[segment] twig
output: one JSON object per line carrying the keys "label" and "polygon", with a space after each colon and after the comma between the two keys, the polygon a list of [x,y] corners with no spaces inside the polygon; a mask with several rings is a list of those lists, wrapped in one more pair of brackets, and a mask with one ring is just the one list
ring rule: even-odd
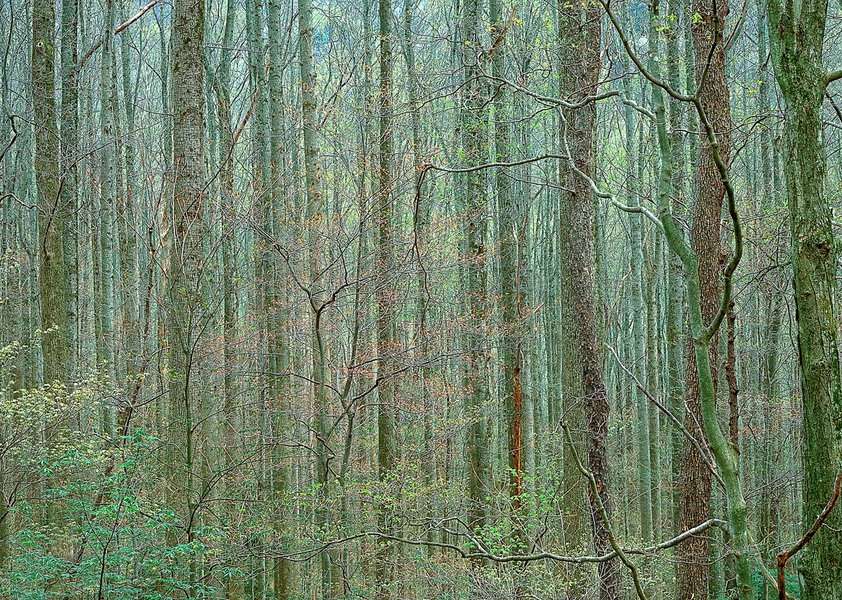
{"label": "twig", "polygon": [[682,433],[696,448],[703,459],[711,474],[724,489],[724,483],[721,477],[712,464],[709,456],[703,446],[673,413],[647,390],[640,381],[628,368],[621,360],[616,350],[609,344],[605,342],[605,346],[611,352],[617,364],[634,382],[639,391],[662,412],[663,412]]}

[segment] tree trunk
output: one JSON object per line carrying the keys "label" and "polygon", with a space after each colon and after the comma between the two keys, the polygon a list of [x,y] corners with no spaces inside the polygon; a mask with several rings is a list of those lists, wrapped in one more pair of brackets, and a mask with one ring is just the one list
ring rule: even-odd
{"label": "tree trunk", "polygon": [[[681,261],[676,253],[668,251],[668,284],[665,310],[666,332],[668,406],[673,414],[681,420],[684,412],[683,392],[684,386],[683,343],[684,321],[682,275]],[[683,104],[673,100],[670,104],[669,119],[673,160],[673,171],[672,192],[677,196],[672,208],[676,218],[682,219],[684,215],[683,207],[687,186],[684,181],[687,171],[684,134],[679,131],[687,117],[683,118]],[[682,473],[681,452],[685,438],[677,427],[672,427],[671,434],[672,492],[671,496],[672,532],[680,531],[680,488],[677,484]],[[677,25],[667,32],[668,75],[670,84],[676,89],[681,89],[678,38],[679,34]],[[669,17],[676,25],[688,16],[681,16],[687,0],[671,0],[669,8]]]}
{"label": "tree trunk", "polygon": [[[721,264],[720,221],[725,190],[707,141],[703,135],[696,172],[696,193],[691,234],[691,245],[698,259],[698,275],[700,287],[702,322],[707,324],[719,310]],[[730,117],[729,92],[725,78],[725,52],[721,36],[724,19],[728,12],[728,2],[718,2],[716,15],[707,0],[694,0],[692,10],[702,18],[694,18],[693,29],[694,56],[711,56],[706,79],[701,81],[707,61],[696,62],[696,86],[701,85],[698,95],[721,145],[719,150],[726,165],[729,159],[730,141]],[[685,530],[709,518],[711,514],[711,476],[703,456],[694,444],[685,443],[682,464],[680,511],[680,529]],[[708,594],[710,549],[708,536],[695,536],[678,547],[678,600],[706,598]],[[685,426],[699,440],[705,440],[699,385],[699,366],[696,361],[696,354],[691,341],[687,350],[687,387]],[[709,354],[715,398],[717,354],[717,338],[710,341]],[[712,44],[717,45],[711,53]]]}
{"label": "tree trunk", "polygon": [[65,261],[63,242],[66,231],[67,208],[60,197],[60,162],[54,79],[55,51],[54,35],[55,27],[55,6],[48,2],[37,2],[33,5],[32,20],[32,51],[31,74],[33,108],[36,122],[35,133],[35,170],[38,193],[39,271],[38,281],[41,303],[41,338],[45,382],[65,382],[68,376],[67,367],[70,356],[66,303],[68,298],[67,277],[68,266]]}
{"label": "tree trunk", "polygon": [[[569,261],[572,307],[576,325],[573,331],[577,346],[586,419],[586,438],[588,466],[596,481],[598,497],[589,489],[594,546],[598,554],[610,550],[609,530],[612,505],[608,489],[609,470],[606,441],[608,430],[609,409],[608,396],[603,377],[602,351],[597,339],[594,243],[594,205],[592,193],[587,182],[571,169],[567,173],[565,188],[571,191],[562,195],[562,246]],[[567,41],[571,53],[577,60],[561,60],[562,94],[573,100],[596,93],[601,65],[600,55],[601,39],[601,12],[598,7],[583,8],[577,5],[559,7],[559,39]],[[568,114],[562,132],[572,159],[579,170],[590,176],[594,170],[594,137],[596,109],[592,103]],[[599,595],[601,600],[617,600],[620,596],[618,564],[615,560],[599,563]]]}
{"label": "tree trunk", "polygon": [[[320,302],[319,289],[325,284],[319,280],[321,264],[321,245],[320,224],[324,221],[319,152],[317,137],[318,125],[315,94],[316,76],[313,54],[313,42],[312,7],[311,0],[299,0],[299,54],[301,90],[302,123],[306,200],[307,234],[309,266],[309,283],[315,302]],[[315,414],[315,462],[316,478],[319,488],[315,519],[316,528],[323,536],[330,522],[329,502],[332,478],[329,468],[330,451],[327,438],[329,431],[326,349],[321,320],[322,312],[314,308],[311,312],[311,338],[313,394]],[[325,551],[320,554],[321,576],[321,596],[326,599],[337,597],[341,579],[333,552]]]}
{"label": "tree trunk", "polygon": [[[114,225],[116,217],[114,209],[118,200],[116,154],[117,136],[115,126],[117,104],[113,54],[113,37],[112,32],[115,15],[114,0],[108,0],[105,4],[105,26],[103,30],[100,89],[101,105],[100,125],[103,144],[100,154],[99,240],[100,281],[99,302],[100,335],[98,339],[98,368],[103,369],[105,377],[112,383],[116,380],[114,320],[115,263]],[[103,405],[103,430],[106,435],[114,435],[114,416],[111,407]]]}
{"label": "tree trunk", "polygon": [[[117,217],[119,230],[121,299],[122,335],[122,346],[127,377],[131,379],[138,375],[144,353],[141,347],[139,315],[140,311],[140,301],[137,246],[138,216],[136,205],[138,201],[137,192],[136,154],[136,93],[133,88],[130,58],[132,40],[131,32],[127,30],[122,34],[120,48],[121,67],[125,120],[125,135],[121,136],[124,151],[123,162],[125,173],[125,189],[121,190],[117,210]],[[123,17],[128,18],[123,10]],[[127,385],[134,385],[133,381]]]}
{"label": "tree trunk", "polygon": [[[486,520],[485,500],[490,480],[489,449],[489,437],[485,414],[489,396],[487,372],[489,358],[485,332],[488,313],[485,239],[487,226],[487,205],[485,175],[481,170],[465,174],[463,211],[465,222],[464,259],[467,263],[465,292],[470,319],[466,336],[466,355],[464,375],[468,397],[466,405],[470,421],[466,440],[468,492],[468,526],[476,533],[484,528]],[[480,0],[466,0],[463,6],[461,56],[464,82],[463,95],[464,101],[461,113],[462,153],[467,164],[472,165],[482,162],[484,149],[486,116],[484,106],[482,84],[477,80],[480,43],[479,36]]]}
{"label": "tree trunk", "polygon": [[[194,414],[197,404],[193,388],[200,379],[196,360],[204,327],[203,299],[204,259],[203,255],[205,192],[205,148],[204,71],[202,61],[204,50],[204,21],[205,5],[202,0],[176,0],[174,7],[172,42],[173,167],[172,174],[173,208],[167,296],[168,306],[166,331],[169,348],[169,397],[170,403],[169,426],[170,447],[169,484],[173,508],[181,518],[185,533],[185,540],[170,535],[170,545],[180,541],[193,542],[195,538],[194,521],[198,509],[194,474],[197,452],[194,427]],[[198,566],[195,557],[188,558],[190,591],[192,595],[198,577]]]}
{"label": "tree trunk", "polygon": [[[382,487],[381,494],[388,498],[389,480],[396,465],[396,387],[394,378],[396,343],[394,297],[395,299],[394,279],[395,272],[392,193],[393,180],[392,165],[393,140],[392,121],[392,19],[391,0],[378,0],[380,82],[379,87],[379,164],[377,206],[373,213],[377,227],[376,267],[377,287],[377,370],[378,392],[377,416],[378,436],[378,479]],[[377,599],[388,600],[392,597],[391,578],[393,552],[390,543],[383,541],[378,545],[375,569]],[[393,530],[388,505],[397,502],[393,500],[378,507],[378,528],[381,533],[391,535]]]}
{"label": "tree trunk", "polygon": [[[559,241],[558,252],[559,283],[548,283],[550,292],[548,307],[550,311],[558,310],[558,321],[555,314],[548,315],[548,351],[551,355],[548,372],[551,395],[558,389],[562,390],[560,398],[551,400],[549,428],[554,431],[562,418],[570,431],[575,450],[564,447],[562,453],[562,474],[569,490],[565,495],[562,518],[565,544],[583,550],[587,547],[587,522],[591,519],[585,509],[587,505],[587,482],[581,475],[574,455],[586,456],[586,425],[580,342],[576,335],[578,315],[575,310],[575,291],[577,283],[573,278],[573,256],[569,237],[565,233],[571,226],[567,219],[567,205],[589,202],[589,198],[572,198],[570,193],[562,191],[559,198],[560,204],[553,219],[554,233]],[[573,37],[578,43],[570,43],[571,32],[576,32],[583,12],[573,9],[565,2],[557,2],[559,52],[559,95],[565,98],[580,87],[576,70],[577,53],[581,50],[581,40]],[[575,112],[567,119],[568,141],[572,151],[591,153],[595,134],[593,121],[588,122],[586,114]],[[559,186],[579,185],[575,190],[588,192],[578,180],[566,160],[559,161]],[[581,587],[574,584],[568,592],[569,599],[582,597]],[[559,139],[563,146],[563,132]]]}
{"label": "tree trunk", "polygon": [[[791,251],[796,311],[796,326],[802,402],[804,439],[803,528],[809,528],[830,497],[834,480],[842,465],[842,380],[835,304],[838,300],[836,279],[837,255],[832,225],[832,210],[824,189],[826,166],[823,140],[822,105],[828,79],[821,63],[827,13],[827,0],[813,0],[800,5],[800,14],[791,5],[769,0],[769,29],[776,77],[785,101],[785,144],[784,169],[791,228]],[[805,579],[804,600],[837,600],[842,598],[842,537],[838,533],[842,525],[842,512],[837,509],[809,545],[798,566]]]}
{"label": "tree trunk", "polygon": [[77,372],[77,359],[79,354],[77,325],[78,303],[78,257],[77,253],[78,211],[78,111],[78,74],[76,68],[78,57],[78,0],[66,0],[62,5],[62,25],[61,60],[62,80],[61,103],[61,168],[63,178],[60,203],[69,216],[63,240],[66,271],[67,301],[66,307],[67,313],[66,322],[69,351],[67,372],[72,378]]}

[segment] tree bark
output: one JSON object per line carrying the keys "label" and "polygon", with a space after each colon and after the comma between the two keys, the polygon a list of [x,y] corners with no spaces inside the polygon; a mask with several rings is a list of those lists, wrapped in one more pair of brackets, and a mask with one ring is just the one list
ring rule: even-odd
{"label": "tree bark", "polygon": [[[485,238],[487,227],[487,202],[485,176],[482,170],[465,174],[463,215],[465,228],[464,251],[466,278],[465,291],[469,316],[468,329],[465,336],[466,354],[464,377],[468,397],[466,405],[470,421],[466,442],[468,491],[468,525],[475,532],[480,532],[486,524],[485,499],[487,495],[491,468],[489,464],[488,435],[485,413],[489,397],[487,373],[489,359],[485,331],[488,312]],[[466,0],[463,5],[461,58],[464,82],[461,116],[462,152],[467,165],[482,163],[486,135],[485,126],[486,117],[482,84],[476,79],[479,72],[480,41],[479,36],[480,0]]]}
{"label": "tree bark", "polygon": [[[194,397],[195,385],[200,379],[197,361],[201,346],[205,315],[202,308],[204,269],[203,242],[205,235],[203,214],[205,207],[205,143],[204,71],[203,64],[205,3],[201,0],[176,0],[174,7],[172,43],[173,168],[172,173],[173,209],[167,293],[168,307],[166,329],[169,352],[169,440],[171,452],[168,468],[171,507],[181,506],[177,513],[185,532],[185,541],[190,544],[195,539],[194,520],[198,509],[194,474],[197,452],[194,417],[198,402]],[[198,562],[192,556],[188,559],[190,594],[194,593],[198,577]],[[170,535],[170,545],[178,544],[180,536]]]}
{"label": "tree bark", "polygon": [[36,122],[35,133],[35,171],[38,194],[38,242],[39,272],[38,283],[41,302],[41,342],[44,365],[44,382],[65,382],[68,376],[67,367],[70,351],[66,306],[68,296],[67,277],[68,266],[65,261],[63,242],[66,231],[67,210],[60,197],[60,156],[54,81],[55,49],[54,37],[55,25],[55,7],[49,2],[35,2],[32,13],[32,59],[31,66],[32,102]]}
{"label": "tree bark", "polygon": [[[321,265],[321,225],[324,220],[319,151],[317,136],[318,126],[315,91],[316,77],[313,53],[313,9],[311,0],[299,0],[299,55],[306,204],[309,282],[314,299],[311,304],[311,337],[313,394],[315,417],[315,460],[316,478],[319,485],[318,502],[315,512],[315,522],[317,530],[324,535],[330,522],[329,500],[332,481],[332,476],[329,469],[330,451],[327,438],[330,427],[328,417],[327,359],[324,335],[322,329],[322,312],[317,308],[320,297],[319,288],[325,284],[319,280]],[[320,554],[322,598],[328,599],[338,597],[341,579],[334,552],[326,551]]]}
{"label": "tree bark", "polygon": [[[696,190],[691,233],[691,246],[698,259],[701,310],[703,323],[708,323],[718,311],[721,297],[720,272],[721,241],[720,223],[725,190],[711,152],[708,140],[702,135],[696,171]],[[711,3],[706,0],[693,0],[693,13],[699,15],[692,24],[694,53],[696,57],[710,57],[710,61],[700,60],[696,62],[696,84],[701,103],[717,136],[721,155],[726,164],[729,160],[731,123],[728,86],[725,77],[725,49],[721,37],[728,8],[728,2]],[[682,461],[683,469],[680,482],[680,529],[684,530],[709,518],[711,511],[711,476],[701,453],[695,444],[685,443]],[[677,549],[679,600],[706,598],[708,594],[710,546],[708,536],[695,536]],[[699,367],[692,341],[687,348],[687,387],[685,426],[698,439],[704,439],[702,406],[699,387]],[[716,393],[717,337],[709,343],[709,361],[711,366],[714,398]],[[701,80],[707,68],[707,76]]]}
{"label": "tree bark", "polygon": [[[597,339],[597,327],[594,243],[594,201],[589,185],[578,173],[568,170],[564,187],[572,192],[562,194],[562,246],[568,259],[573,313],[576,323],[573,333],[575,337],[579,362],[586,422],[586,438],[588,469],[593,475],[596,485],[588,488],[594,548],[599,552],[610,551],[610,522],[612,504],[608,489],[609,471],[606,441],[608,431],[609,405],[607,392],[603,377],[603,364],[601,347]],[[574,101],[596,93],[601,65],[601,10],[593,5],[586,8],[576,5],[559,7],[559,39],[568,41],[576,60],[562,60],[561,68],[562,94]],[[567,114],[563,134],[572,159],[580,171],[591,177],[594,170],[594,138],[596,109],[593,103]],[[617,600],[620,596],[619,568],[616,560],[599,563],[599,596],[601,600]]]}
{"label": "tree bark", "polygon": [[[785,101],[785,130],[784,169],[790,219],[791,253],[796,311],[796,324],[804,434],[803,524],[807,528],[818,515],[831,492],[836,474],[842,467],[842,377],[840,369],[837,311],[838,292],[836,281],[837,251],[832,226],[832,210],[824,189],[826,173],[825,151],[823,143],[822,103],[828,81],[821,61],[827,15],[827,0],[812,0],[801,4],[799,13],[789,4],[769,0],[769,29],[775,74]],[[798,567],[805,579],[804,600],[839,600],[842,595],[842,512],[836,510],[808,547]]]}
{"label": "tree bark", "polygon": [[[393,180],[392,163],[393,144],[392,101],[392,15],[391,0],[378,0],[379,41],[379,161],[377,208],[374,212],[377,228],[376,266],[377,288],[377,370],[378,392],[377,418],[378,432],[378,478],[382,488],[381,492],[388,501],[389,480],[396,465],[396,387],[394,377],[396,345],[394,272],[395,268],[392,193]],[[388,600],[392,597],[391,580],[393,550],[388,542],[382,542],[378,547],[375,569],[378,600]],[[390,535],[393,530],[388,506],[384,503],[378,506],[378,526],[381,533]]]}

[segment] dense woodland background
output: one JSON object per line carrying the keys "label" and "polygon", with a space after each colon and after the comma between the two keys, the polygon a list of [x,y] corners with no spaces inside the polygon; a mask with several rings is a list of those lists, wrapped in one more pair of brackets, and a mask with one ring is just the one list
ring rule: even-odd
{"label": "dense woodland background", "polygon": [[[842,599],[842,507],[833,510],[842,471],[839,261],[842,195],[842,5],[819,0],[388,0],[1,0],[0,5],[0,337],[0,597],[14,599],[404,599]],[[792,548],[816,522],[815,535],[786,563],[785,590],[778,590],[776,555]]]}

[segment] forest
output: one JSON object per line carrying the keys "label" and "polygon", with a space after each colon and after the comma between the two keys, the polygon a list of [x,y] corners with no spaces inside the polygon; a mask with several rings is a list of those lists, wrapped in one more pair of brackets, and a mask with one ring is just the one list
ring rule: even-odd
{"label": "forest", "polygon": [[0,598],[12,600],[842,600],[842,260],[842,2],[834,0],[0,0]]}

